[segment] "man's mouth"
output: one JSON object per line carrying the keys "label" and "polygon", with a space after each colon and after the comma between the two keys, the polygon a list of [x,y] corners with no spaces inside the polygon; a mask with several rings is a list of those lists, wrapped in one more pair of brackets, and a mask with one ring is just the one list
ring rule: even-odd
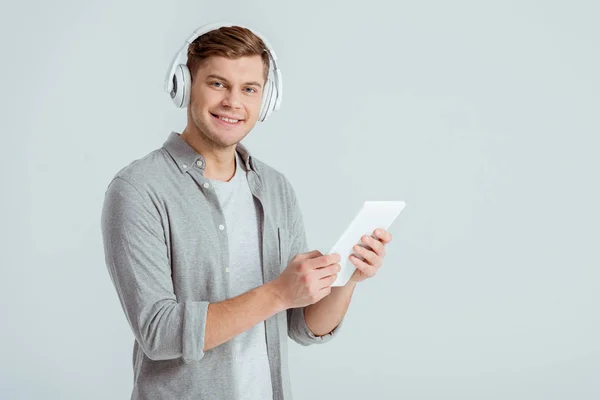
{"label": "man's mouth", "polygon": [[223,116],[211,113],[212,116],[222,121],[232,125],[237,124],[243,122],[243,119],[239,119]]}

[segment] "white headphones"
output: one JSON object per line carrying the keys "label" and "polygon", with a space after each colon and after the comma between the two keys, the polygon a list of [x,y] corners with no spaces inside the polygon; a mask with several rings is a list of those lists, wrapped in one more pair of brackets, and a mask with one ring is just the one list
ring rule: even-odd
{"label": "white headphones", "polygon": [[[203,26],[195,30],[178,53],[174,57],[165,80],[165,91],[170,94],[171,99],[177,107],[184,108],[189,104],[191,87],[191,77],[190,72],[186,64],[187,58],[188,46],[198,37],[206,33],[221,27],[232,26],[242,26],[238,24],[218,23]],[[280,106],[282,97],[282,80],[281,71],[278,67],[275,52],[263,36],[252,30],[253,33],[264,41],[270,61],[270,67],[268,77],[264,88],[258,121],[265,121],[272,111],[278,110]]]}

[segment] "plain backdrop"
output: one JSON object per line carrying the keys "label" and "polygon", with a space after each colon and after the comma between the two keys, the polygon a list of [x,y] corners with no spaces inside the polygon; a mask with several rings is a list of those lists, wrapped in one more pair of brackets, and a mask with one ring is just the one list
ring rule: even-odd
{"label": "plain backdrop", "polygon": [[290,341],[290,364],[294,399],[534,399],[600,399],[600,262],[599,161],[600,139],[600,36],[598,3],[593,1],[300,1],[44,1],[3,2],[0,12],[1,78],[1,236],[0,399],[126,399],[132,388],[132,335],[105,267],[100,228],[100,213],[106,186],[119,169],[162,145],[171,130],[180,131],[185,127],[185,111],[174,107],[162,86],[168,64],[190,33],[201,24],[223,20],[248,25],[266,36],[275,49],[285,78],[281,110],[253,130],[244,142],[255,156],[287,175],[299,196],[311,247],[327,252],[365,200],[404,200],[408,205],[390,230],[394,238],[380,274],[357,288],[339,338],[323,346],[302,347]]}

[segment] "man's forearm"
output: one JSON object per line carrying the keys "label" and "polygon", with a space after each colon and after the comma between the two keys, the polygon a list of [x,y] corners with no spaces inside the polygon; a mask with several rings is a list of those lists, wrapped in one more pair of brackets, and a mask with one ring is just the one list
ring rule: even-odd
{"label": "man's forearm", "polygon": [[207,314],[204,352],[230,340],[249,329],[255,325],[286,309],[286,307],[281,300],[271,282],[258,287],[233,298],[221,302],[209,304]]}
{"label": "man's forearm", "polygon": [[322,336],[331,332],[341,322],[347,311],[356,285],[356,283],[350,282],[347,285],[339,287],[332,287],[330,294],[325,297],[318,302],[306,307],[305,312],[305,316],[306,324],[315,336]]}

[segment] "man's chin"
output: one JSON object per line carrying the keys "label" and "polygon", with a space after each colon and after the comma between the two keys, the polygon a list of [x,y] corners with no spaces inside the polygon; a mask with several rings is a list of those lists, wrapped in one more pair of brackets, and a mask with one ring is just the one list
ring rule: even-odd
{"label": "man's chin", "polygon": [[248,133],[241,134],[241,133],[234,134],[231,132],[211,132],[210,138],[213,143],[220,147],[224,148],[228,148],[237,145]]}

